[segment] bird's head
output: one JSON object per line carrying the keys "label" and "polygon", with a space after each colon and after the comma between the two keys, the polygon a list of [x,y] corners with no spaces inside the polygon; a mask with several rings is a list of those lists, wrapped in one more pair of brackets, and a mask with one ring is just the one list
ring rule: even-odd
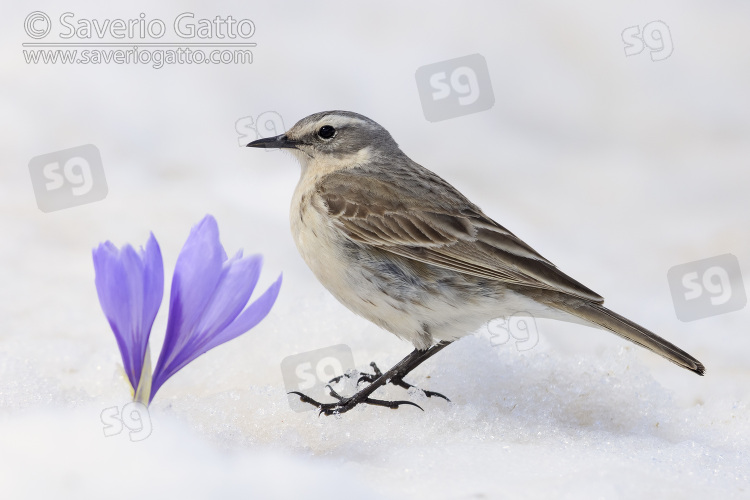
{"label": "bird's head", "polygon": [[400,153],[398,146],[386,129],[367,117],[356,113],[345,111],[328,111],[314,114],[303,118],[285,133],[274,137],[261,139],[248,143],[246,147],[276,148],[286,148],[298,159],[304,170],[310,167],[317,170],[323,169],[329,172],[366,163],[375,156]]}

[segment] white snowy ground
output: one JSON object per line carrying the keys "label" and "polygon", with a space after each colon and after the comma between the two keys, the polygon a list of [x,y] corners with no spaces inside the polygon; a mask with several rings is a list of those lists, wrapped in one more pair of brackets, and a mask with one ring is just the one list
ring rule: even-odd
{"label": "white snowy ground", "polygon": [[[728,253],[737,255],[747,280],[750,275],[750,203],[748,199],[750,144],[750,8],[746,2],[597,2],[451,3],[307,3],[233,2],[152,4],[138,1],[113,4],[68,1],[6,6],[0,24],[2,173],[0,199],[0,495],[4,498],[343,498],[750,498],[750,309],[684,323],[676,318],[666,274],[675,265]],[[464,338],[412,373],[411,382],[449,395],[453,402],[418,400],[425,410],[360,407],[338,419],[289,409],[279,363],[288,355],[346,343],[363,370],[372,359],[387,368],[410,351],[410,346],[348,312],[317,283],[298,255],[288,232],[287,209],[299,169],[288,154],[238,148],[237,119],[277,111],[287,127],[312,112],[344,108],[366,114],[386,126],[409,156],[439,173],[561,268],[606,297],[608,306],[664,335],[706,363],[707,373],[702,379],[604,331],[539,320],[540,341],[533,349],[518,351],[512,342],[493,347],[486,331]],[[166,383],[150,408],[151,436],[133,443],[126,432],[105,438],[100,415],[107,408],[127,404],[129,395],[115,342],[97,302],[90,250],[102,240],[142,245],[153,230],[162,247],[168,277],[191,226],[207,213],[216,215],[226,249],[266,255],[261,288],[284,272],[280,298],[268,318],[250,333],[203,356]],[[45,10],[53,20],[69,10],[77,19],[162,18],[169,24],[179,13],[252,19],[257,26],[253,65],[168,66],[158,70],[146,65],[27,65],[21,55],[24,19],[31,10]],[[492,110],[435,123],[424,120],[413,74],[419,66],[474,53],[486,57],[496,98]],[[50,213],[37,209],[27,167],[31,157],[90,143],[100,149],[110,192],[104,201]],[[668,59],[652,63],[647,52],[625,58],[622,30],[656,20],[668,24],[675,51]],[[152,335],[152,352],[158,353],[166,322],[166,296]],[[388,388],[383,397],[404,398],[404,391]]]}

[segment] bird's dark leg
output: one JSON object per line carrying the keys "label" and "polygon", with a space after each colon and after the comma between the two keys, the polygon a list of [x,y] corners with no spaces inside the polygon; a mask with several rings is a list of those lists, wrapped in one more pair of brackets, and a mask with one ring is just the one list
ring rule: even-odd
{"label": "bird's dark leg", "polygon": [[[413,387],[421,391],[428,397],[439,397],[449,401],[451,400],[442,394],[435,392],[421,389],[403,380],[403,377],[407,375],[413,368],[408,370],[399,372],[386,382],[403,388],[408,390]],[[373,370],[373,374],[362,373],[357,383],[364,382],[373,383],[378,377],[382,376],[382,373],[374,361],[369,364]],[[420,352],[424,354],[414,366],[420,364],[438,352],[451,342],[442,342],[429,349]],[[330,382],[332,383],[337,382],[342,378],[338,377]]]}
{"label": "bird's dark leg", "polygon": [[[321,413],[328,415],[344,413],[360,403],[364,403],[392,408],[394,409],[406,404],[415,406],[421,409],[417,404],[407,401],[384,401],[368,397],[377,389],[388,383],[393,383],[402,387],[413,387],[402,378],[422,363],[447,346],[451,342],[443,341],[425,350],[414,350],[387,372],[383,373],[375,367],[376,373],[370,385],[347,398],[340,396],[328,385],[332,396],[339,400],[335,403],[320,403],[297,391],[290,392],[290,394],[297,394],[303,402],[309,403],[319,408]],[[436,393],[430,393],[434,395],[443,396]]]}

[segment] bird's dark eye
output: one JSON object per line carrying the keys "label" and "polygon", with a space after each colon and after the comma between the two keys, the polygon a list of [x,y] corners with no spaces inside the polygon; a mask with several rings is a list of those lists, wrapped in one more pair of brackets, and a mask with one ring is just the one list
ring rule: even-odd
{"label": "bird's dark eye", "polygon": [[336,129],[333,127],[329,125],[324,125],[319,129],[318,134],[321,138],[325,139],[329,139],[333,137],[336,133]]}

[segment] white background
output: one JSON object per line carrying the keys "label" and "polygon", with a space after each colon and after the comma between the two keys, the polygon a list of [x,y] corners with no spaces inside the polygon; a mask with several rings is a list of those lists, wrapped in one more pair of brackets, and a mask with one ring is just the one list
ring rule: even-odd
{"label": "white background", "polygon": [[[749,491],[750,309],[683,324],[676,318],[666,277],[671,266],[727,253],[736,255],[746,276],[750,275],[750,203],[748,199],[750,132],[750,9],[746,2],[597,2],[453,3],[233,2],[152,4],[136,1],[108,5],[68,1],[6,6],[0,24],[0,149],[0,229],[0,486],[3,498],[205,497],[528,498],[748,497]],[[708,371],[703,379],[604,331],[539,320],[540,344],[521,353],[510,342],[493,348],[485,331],[457,342],[414,372],[409,381],[449,395],[453,402],[421,400],[424,410],[360,407],[339,419],[291,411],[287,402],[279,364],[286,356],[344,342],[362,370],[373,360],[387,369],[412,348],[343,308],[319,285],[296,252],[288,228],[288,205],[299,171],[290,155],[238,147],[237,120],[269,111],[280,113],[287,128],[311,112],[342,108],[365,114],[386,127],[409,156],[447,179],[485,210],[569,274],[607,298],[608,306],[665,336],[704,362]],[[142,245],[153,230],[164,253],[167,287],[177,255],[192,225],[209,212],[217,218],[225,248],[266,256],[259,291],[285,273],[277,305],[259,327],[193,362],[164,386],[151,406],[152,436],[132,443],[126,433],[104,438],[101,411],[129,401],[116,343],[96,299],[91,251],[101,240]],[[22,56],[23,20],[31,10],[44,10],[54,20],[68,10],[78,19],[161,18],[169,25],[179,13],[252,19],[257,27],[252,65],[28,65]],[[110,191],[104,201],[46,214],[37,208],[27,166],[31,157],[89,143],[100,149]],[[423,117],[414,75],[420,66],[475,53],[486,58],[496,99],[492,110],[436,123]],[[647,52],[626,58],[621,31],[656,20],[668,24],[675,50],[666,61],[652,62]],[[158,353],[166,323],[166,296],[152,334],[152,352]],[[383,397],[420,399],[389,388]]]}

